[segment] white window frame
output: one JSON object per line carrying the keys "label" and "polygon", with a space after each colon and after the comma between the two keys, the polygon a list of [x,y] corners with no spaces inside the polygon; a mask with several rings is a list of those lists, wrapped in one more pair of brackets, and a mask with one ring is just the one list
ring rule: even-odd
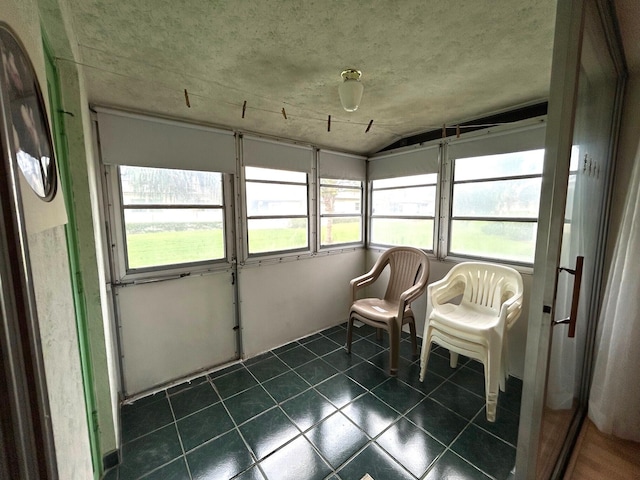
{"label": "white window frame", "polygon": [[[502,263],[528,269],[533,266],[533,262],[520,262],[510,259],[501,259],[450,252],[452,212],[453,203],[454,171],[453,165],[456,158],[463,158],[543,149],[546,126],[546,117],[538,117],[520,122],[517,126],[500,126],[464,135],[459,139],[448,139],[443,146],[441,172],[441,192],[440,224],[441,230],[439,237],[437,256],[440,260],[450,259],[456,261],[463,261],[471,259],[483,260]],[[526,219],[527,222],[538,223],[539,214],[534,220]],[[525,177],[541,177],[541,175],[525,175]],[[507,180],[522,177],[508,177]]]}

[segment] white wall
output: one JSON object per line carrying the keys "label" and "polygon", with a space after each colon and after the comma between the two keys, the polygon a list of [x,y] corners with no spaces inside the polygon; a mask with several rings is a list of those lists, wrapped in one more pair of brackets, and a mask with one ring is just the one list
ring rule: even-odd
{"label": "white wall", "polygon": [[[93,477],[82,385],[73,300],[70,280],[64,226],[58,226],[28,235],[28,247],[30,252],[37,311],[39,318],[43,353],[59,475],[61,479],[89,479]],[[39,12],[36,0],[0,0],[1,20],[5,21],[16,33],[24,44],[34,66],[45,100],[48,106]],[[35,210],[25,212],[27,223],[38,214]],[[22,196],[33,195],[30,191],[25,191]]]}
{"label": "white wall", "polygon": [[245,358],[249,357],[347,320],[351,300],[350,296],[349,283],[351,279],[365,272],[365,250],[359,249],[350,252],[316,256],[295,261],[285,261],[281,263],[243,266],[238,275],[242,335]]}

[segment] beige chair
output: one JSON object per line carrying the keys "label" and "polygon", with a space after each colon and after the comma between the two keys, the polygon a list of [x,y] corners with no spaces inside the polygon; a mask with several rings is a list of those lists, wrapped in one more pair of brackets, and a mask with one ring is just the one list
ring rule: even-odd
{"label": "beige chair", "polygon": [[[383,252],[369,273],[351,280],[352,303],[349,315],[347,334],[347,353],[351,352],[353,325],[355,319],[378,329],[378,339],[381,334],[381,329],[385,329],[389,333],[390,345],[390,375],[397,375],[401,329],[404,324],[409,323],[414,356],[417,355],[417,345],[414,315],[410,307],[412,302],[422,295],[426,289],[429,273],[429,263],[427,255],[422,250],[411,247],[394,247]],[[389,267],[389,278],[385,293],[383,298],[371,298],[357,299],[358,290],[371,285],[378,279],[387,266]]]}
{"label": "beige chair", "polygon": [[428,314],[423,337],[420,380],[424,380],[432,341],[450,351],[450,366],[455,369],[459,353],[481,361],[484,366],[487,421],[494,422],[495,418],[499,387],[504,392],[505,382],[509,374],[507,359],[507,332],[519,317],[522,309],[523,291],[522,277],[515,269],[500,265],[482,262],[464,262],[453,267],[442,280],[432,283],[427,290],[427,310]]}

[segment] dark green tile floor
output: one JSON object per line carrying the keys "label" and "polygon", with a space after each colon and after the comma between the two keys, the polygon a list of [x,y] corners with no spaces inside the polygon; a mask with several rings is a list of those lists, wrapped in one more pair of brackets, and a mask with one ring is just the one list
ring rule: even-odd
{"label": "dark green tile floor", "polygon": [[447,350],[434,346],[425,382],[419,382],[419,358],[412,358],[408,335],[403,334],[399,374],[396,378],[388,376],[388,340],[377,341],[374,329],[364,326],[355,329],[352,355],[346,354],[343,346],[346,336],[345,325],[339,325],[243,362],[149,396],[121,408],[122,436],[121,465],[107,472],[104,478],[109,480],[152,479],[220,480],[233,479],[288,480],[358,480],[368,473],[376,480],[421,479],[510,479],[515,459],[522,382],[514,378],[509,379],[506,392],[500,394],[496,423],[486,422],[482,365],[461,357],[456,370],[449,367]]}

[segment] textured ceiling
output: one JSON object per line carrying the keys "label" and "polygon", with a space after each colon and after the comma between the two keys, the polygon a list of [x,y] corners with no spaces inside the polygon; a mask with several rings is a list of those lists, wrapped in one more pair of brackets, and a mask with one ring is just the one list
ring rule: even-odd
{"label": "textured ceiling", "polygon": [[[79,53],[77,61],[83,64],[90,103],[119,107],[297,140],[320,146],[364,154],[374,152],[405,136],[547,98],[549,84],[555,9],[554,0],[425,0],[421,1],[363,0],[321,1],[109,0],[67,0]],[[341,109],[337,92],[342,69],[355,67],[363,72],[364,94],[359,110],[350,114]],[[241,118],[243,101],[247,101],[245,119]],[[327,116],[331,114],[331,131],[327,132]],[[189,93],[190,108],[186,105],[184,89]],[[373,125],[367,134],[366,127],[373,118]]]}

